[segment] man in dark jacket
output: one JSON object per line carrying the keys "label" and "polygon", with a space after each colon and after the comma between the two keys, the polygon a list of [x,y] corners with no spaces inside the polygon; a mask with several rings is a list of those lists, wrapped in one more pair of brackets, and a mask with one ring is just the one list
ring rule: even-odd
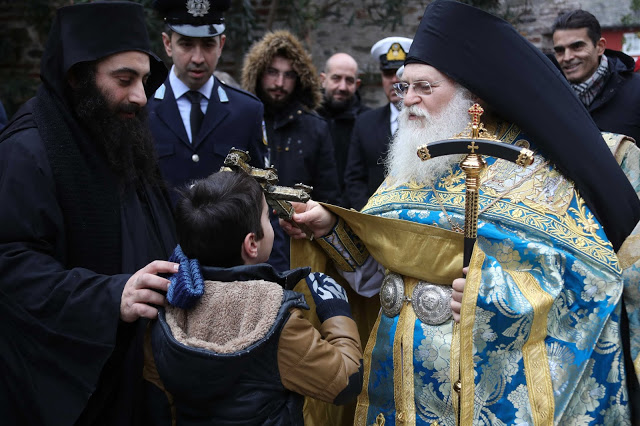
{"label": "man in dark jacket", "polygon": [[[213,0],[206,10],[184,0],[155,0],[154,5],[164,18],[165,28],[162,37],[166,53],[174,62],[168,77],[149,102],[150,123],[159,157],[160,168],[165,179],[171,188],[179,188],[193,180],[201,178],[219,170],[232,147],[250,152],[252,166],[263,167],[266,150],[262,131],[263,106],[255,96],[226,84],[213,75],[226,40],[223,12],[229,7],[229,0]],[[177,194],[171,191],[172,198],[176,200]]]}
{"label": "man in dark jacket", "polygon": [[[270,163],[277,169],[280,185],[293,186],[299,183],[312,186],[313,190],[311,194],[314,200],[338,204],[340,199],[334,153],[329,127],[325,119],[319,116],[316,110],[320,105],[322,97],[318,76],[310,55],[295,36],[287,31],[282,30],[266,34],[260,41],[253,45],[245,58],[242,73],[242,84],[243,88],[257,95],[265,106],[265,119],[267,139],[269,143]],[[289,240],[277,226],[273,254],[269,262],[280,271],[289,270]]]}
{"label": "man in dark jacket", "polygon": [[352,141],[349,148],[347,164],[345,171],[345,185],[347,197],[352,208],[360,210],[382,182],[384,178],[384,161],[391,138],[397,128],[397,121],[401,100],[396,94],[393,88],[393,84],[398,82],[397,70],[402,66],[411,45],[412,40],[404,37],[387,37],[374,44],[371,50],[372,57],[380,63],[382,86],[389,103],[381,107],[366,112],[358,116],[352,132]]}
{"label": "man in dark jacket", "polygon": [[361,113],[370,109],[362,103],[358,90],[362,81],[358,78],[358,65],[355,59],[346,53],[336,53],[327,60],[324,71],[320,75],[323,91],[323,103],[318,112],[328,121],[331,131],[331,137],[333,142],[338,175],[338,180],[342,196],[341,206],[350,207],[345,192],[344,175],[352,131],[356,117]]}
{"label": "man in dark jacket", "polygon": [[158,170],[144,107],[149,93],[153,93],[166,77],[166,66],[151,52],[142,6],[127,2],[102,2],[63,7],[57,12],[41,62],[41,84],[36,96],[23,105],[0,135],[0,310],[0,416],[4,425],[135,425],[142,379],[142,336],[147,318],[156,318],[158,305],[163,305],[169,281],[158,274],[176,272],[178,264],[153,259],[167,259],[176,244],[170,205]]}
{"label": "man in dark jacket", "polygon": [[575,10],[559,15],[552,28],[555,57],[562,71],[577,95],[590,113],[600,130],[627,135],[635,139],[636,144],[640,143],[640,76],[634,73],[634,60],[622,52],[606,49],[606,41],[601,35],[600,25],[595,16],[585,10]]}

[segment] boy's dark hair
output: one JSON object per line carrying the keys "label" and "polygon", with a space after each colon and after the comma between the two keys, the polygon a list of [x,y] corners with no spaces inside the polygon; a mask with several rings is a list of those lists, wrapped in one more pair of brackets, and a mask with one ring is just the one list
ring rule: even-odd
{"label": "boy's dark hair", "polygon": [[258,241],[264,237],[261,223],[263,191],[257,181],[244,172],[230,172],[224,171],[213,174],[206,178],[196,181],[189,187],[183,190],[175,209],[175,216],[178,241],[185,255],[192,259],[198,259],[201,264],[210,266],[227,267],[242,265],[241,246],[247,234],[254,233]]}
{"label": "boy's dark hair", "polygon": [[592,14],[584,10],[579,9],[576,10],[565,12],[559,15],[556,19],[552,27],[552,34],[558,30],[575,29],[586,28],[588,37],[589,37],[595,46],[601,37],[601,27],[596,17]]}

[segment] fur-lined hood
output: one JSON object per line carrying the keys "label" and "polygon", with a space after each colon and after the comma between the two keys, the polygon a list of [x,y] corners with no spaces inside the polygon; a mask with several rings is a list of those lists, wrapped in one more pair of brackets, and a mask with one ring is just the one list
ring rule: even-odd
{"label": "fur-lined hood", "polygon": [[284,30],[267,33],[262,39],[253,45],[245,57],[242,72],[242,87],[253,94],[257,94],[257,87],[262,74],[271,63],[274,56],[278,54],[292,60],[292,66],[298,75],[298,80],[293,97],[309,108],[314,110],[321,106],[322,99],[321,86],[317,70],[313,64],[311,56],[304,48],[301,42],[291,32]]}

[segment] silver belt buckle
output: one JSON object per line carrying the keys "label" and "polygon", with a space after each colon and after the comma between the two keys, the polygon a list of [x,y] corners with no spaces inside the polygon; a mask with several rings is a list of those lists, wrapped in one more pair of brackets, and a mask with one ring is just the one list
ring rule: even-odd
{"label": "silver belt buckle", "polygon": [[435,285],[422,281],[418,283],[413,292],[411,298],[406,297],[404,293],[404,283],[402,277],[398,274],[389,271],[386,275],[383,281],[380,292],[380,298],[382,310],[385,315],[389,317],[393,317],[399,314],[405,301],[410,302],[416,315],[423,323],[431,325],[440,325],[452,317],[451,306],[450,308],[452,288],[448,286]]}
{"label": "silver belt buckle", "polygon": [[389,317],[394,317],[400,313],[402,306],[405,301],[404,288],[404,283],[402,277],[398,274],[390,272],[386,274],[381,287],[380,294],[381,307],[385,315]]}
{"label": "silver belt buckle", "polygon": [[451,304],[451,300],[452,288],[447,286],[435,285],[420,281],[414,290],[411,301],[416,316],[424,323],[431,325],[439,325],[450,319],[452,315]]}

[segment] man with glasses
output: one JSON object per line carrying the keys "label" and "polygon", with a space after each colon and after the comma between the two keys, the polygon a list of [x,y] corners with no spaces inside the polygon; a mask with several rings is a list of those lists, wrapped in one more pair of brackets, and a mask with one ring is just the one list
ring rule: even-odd
{"label": "man with glasses", "polygon": [[[165,27],[162,38],[166,53],[174,62],[167,79],[150,100],[148,105],[151,128],[155,141],[163,176],[171,188],[180,188],[193,180],[205,177],[219,170],[227,154],[232,147],[249,151],[253,166],[263,167],[266,154],[266,143],[263,139],[262,123],[263,117],[263,106],[256,97],[225,83],[213,75],[221,55],[226,39],[223,12],[229,8],[230,0],[216,0],[205,3],[210,7],[203,8],[196,2],[184,0],[155,0],[154,6],[164,19]],[[177,200],[177,194],[171,191],[173,200]]]}
{"label": "man with glasses", "polygon": [[[310,55],[304,48],[301,42],[290,32],[282,30],[268,33],[259,41],[253,45],[245,58],[242,73],[242,86],[246,90],[257,95],[265,106],[265,121],[269,152],[270,164],[277,169],[280,185],[291,186],[300,183],[313,186],[312,197],[317,200],[337,204],[340,198],[334,154],[328,123],[316,111],[322,100],[319,79]],[[274,248],[270,262],[277,269],[284,271],[289,269],[289,241],[277,226]]]}
{"label": "man with glasses", "polygon": [[[626,136],[601,133],[560,72],[506,21],[458,1],[436,0],[428,5],[405,61],[401,82],[395,86],[404,103],[387,161],[388,176],[360,213],[310,202],[296,205],[294,221],[310,226],[316,241],[296,241],[292,253],[305,253],[305,244],[317,244],[361,296],[372,297],[379,292],[382,309],[373,324],[365,351],[364,386],[355,411],[355,424],[475,425],[533,424],[629,424],[640,417],[629,399],[633,369],[640,364],[640,251],[634,247],[639,235],[640,201],[634,189],[640,185],[640,149]],[[474,152],[487,163],[478,176],[478,221],[471,221],[465,207],[466,190],[462,159]],[[522,147],[532,153],[532,165],[504,160],[501,151],[510,150],[523,154]],[[623,346],[625,307],[629,314],[630,350]],[[361,301],[349,295],[355,322],[370,318],[355,309]],[[461,229],[477,224],[477,238],[466,238]],[[464,279],[462,251],[472,248]],[[303,237],[301,230],[282,224],[292,237]],[[457,146],[447,139],[461,135],[467,140]],[[308,256],[299,263],[322,265],[319,260]],[[493,140],[478,151],[483,137]]]}
{"label": "man with glasses", "polygon": [[371,50],[371,54],[375,61],[379,61],[381,74],[382,87],[389,103],[381,107],[366,112],[358,116],[352,132],[352,139],[349,149],[345,171],[345,190],[350,206],[359,211],[382,182],[384,178],[384,161],[390,140],[397,129],[397,119],[401,104],[401,98],[394,92],[393,85],[399,81],[397,71],[403,64],[412,42],[409,38],[393,36],[385,38],[374,44]]}

